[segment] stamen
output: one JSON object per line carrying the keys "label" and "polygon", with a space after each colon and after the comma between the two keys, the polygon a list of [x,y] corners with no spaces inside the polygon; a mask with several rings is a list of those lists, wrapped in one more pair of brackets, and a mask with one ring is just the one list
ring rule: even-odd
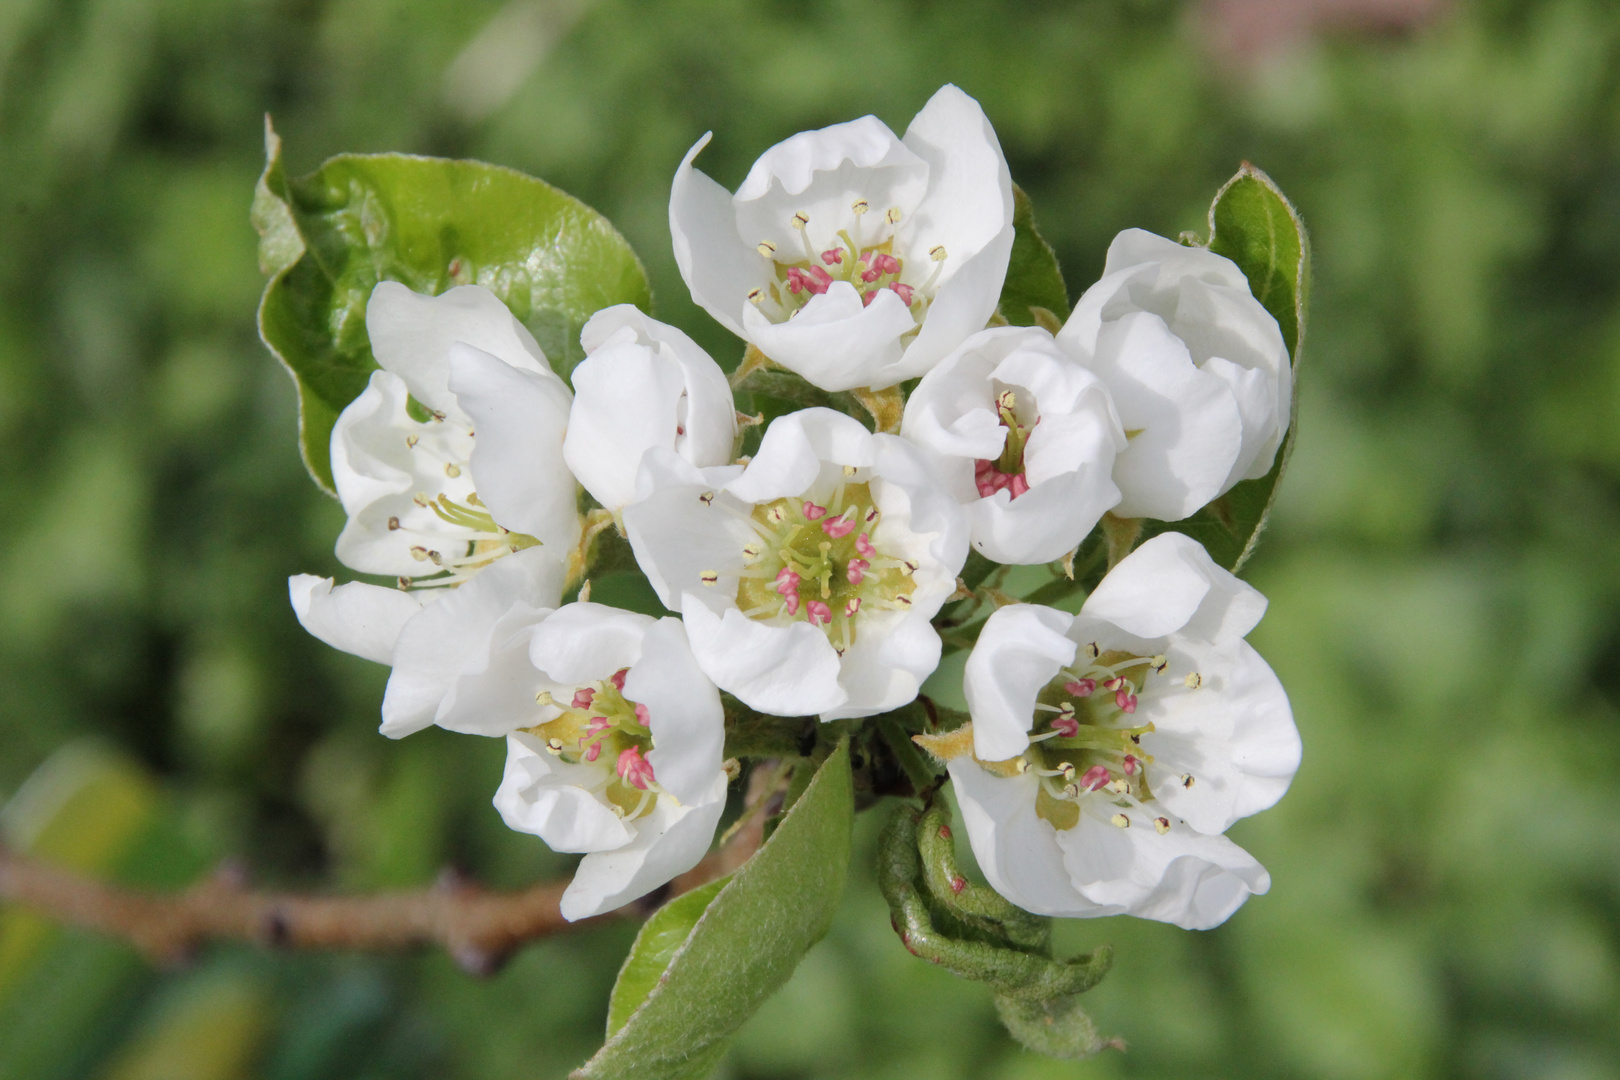
{"label": "stamen", "polygon": [[461,469],[455,463],[447,463],[444,468],[446,475],[452,479],[457,478],[461,475]]}
{"label": "stamen", "polygon": [[1065,682],[1064,691],[1077,697],[1087,697],[1096,690],[1096,682],[1092,679],[1086,678]]}
{"label": "stamen", "polygon": [[1187,675],[1184,680],[1184,685],[1189,689],[1197,689],[1201,687],[1202,683],[1201,675],[1197,672],[1192,672]]}
{"label": "stamen", "polygon": [[609,680],[616,690],[623,692],[626,679],[629,670],[627,667],[620,669],[613,674]]}
{"label": "stamen", "polygon": [[1162,816],[1154,818],[1154,826],[1156,831],[1161,835],[1167,834],[1170,830],[1171,824],[1168,818]]}
{"label": "stamen", "polygon": [[859,597],[851,597],[845,605],[844,614],[845,618],[853,618],[859,611],[863,600]]}
{"label": "stamen", "polygon": [[584,710],[591,708],[596,692],[594,688],[584,687],[576,690],[571,703],[571,708]]}
{"label": "stamen", "polygon": [[712,587],[717,584],[719,580],[719,576],[717,572],[712,570],[705,570],[700,573],[700,580],[703,585]]}
{"label": "stamen", "polygon": [[419,436],[413,434],[406,436],[406,444],[408,449],[413,449],[419,441]]}
{"label": "stamen", "polygon": [[827,514],[827,508],[823,506],[819,506],[809,501],[804,501],[802,509],[803,516],[808,520],[813,521],[819,520]]}
{"label": "stamen", "polygon": [[1185,790],[1193,787],[1196,779],[1190,774],[1180,774],[1179,781]]}
{"label": "stamen", "polygon": [[827,625],[831,620],[831,608],[821,600],[812,600],[806,606],[807,617],[812,625]]}
{"label": "stamen", "polygon": [[396,531],[401,528],[399,518],[396,516],[392,516],[388,520],[387,527],[389,531]]}
{"label": "stamen", "polygon": [[1117,813],[1110,818],[1110,823],[1119,828],[1124,829],[1128,828],[1130,824],[1129,818],[1124,813]]}
{"label": "stamen", "polygon": [[758,252],[763,256],[774,259],[776,248],[774,244],[767,240],[762,240],[757,246]]}
{"label": "stamen", "polygon": [[1083,774],[1080,782],[1082,789],[1089,792],[1098,790],[1108,784],[1110,777],[1110,773],[1106,767],[1099,765],[1094,765]]}

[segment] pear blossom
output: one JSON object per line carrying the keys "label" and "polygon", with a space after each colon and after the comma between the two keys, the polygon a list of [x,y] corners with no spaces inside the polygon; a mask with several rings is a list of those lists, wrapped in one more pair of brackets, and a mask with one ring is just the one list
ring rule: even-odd
{"label": "pear blossom", "polygon": [[964,687],[972,716],[970,749],[958,736],[948,764],[975,856],[996,891],[1039,915],[1088,916],[1127,913],[1195,929],[1218,926],[1252,894],[1267,892],[1270,876],[1254,858],[1221,834],[1235,821],[1271,806],[1284,794],[1299,764],[1300,743],[1286,695],[1270,668],[1244,639],[1266,608],[1263,596],[1216,565],[1199,544],[1179,533],[1164,533],[1146,542],[1110,572],[1076,615],[1037,605],[1010,605],[991,615],[967,664]]}
{"label": "pear blossom", "polygon": [[417,294],[397,282],[378,283],[367,305],[367,328],[379,366],[365,390],[339,414],[331,439],[331,459],[336,489],[349,520],[336,542],[338,560],[358,572],[398,577],[402,587],[437,588],[457,585],[504,556],[539,545],[554,559],[565,563],[581,536],[574,480],[563,463],[562,444],[571,396],[530,334],[489,289],[462,285],[434,298]]}
{"label": "pear blossom", "polygon": [[1100,376],[1109,388],[1130,441],[1113,466],[1122,497],[1115,514],[1180,521],[1242,481],[1269,473],[1290,421],[1292,374],[1288,351],[1276,321],[1252,295],[1245,275],[1233,262],[1206,249],[1185,245],[1133,228],[1120,233],[1109,247],[1103,277],[1082,295],[1057,341]]}
{"label": "pear blossom", "polygon": [[906,403],[901,434],[919,446],[967,513],[973,547],[992,560],[1010,565],[1050,562],[1075,549],[1121,495],[1111,476],[1116,455],[1126,447],[1125,435],[1108,390],[1097,376],[1063,352],[1045,329],[1008,326],[979,331],[925,375]]}
{"label": "pear blossom", "polygon": [[624,509],[624,522],[636,559],[665,606],[681,613],[698,663],[715,683],[758,711],[786,716],[818,714],[825,720],[872,715],[910,702],[939,661],[942,644],[930,621],[952,592],[968,546],[963,511],[933,476],[916,447],[898,436],[872,433],[844,414],[816,407],[780,417],[771,424],[751,462],[704,470],[670,451],[654,448],[643,457],[638,501]]}
{"label": "pear blossom", "polygon": [[699,468],[729,464],[736,436],[736,415],[730,386],[723,371],[705,351],[680,330],[651,318],[627,303],[599,311],[586,323],[580,338],[588,356],[571,372],[575,394],[563,443],[563,457],[577,479],[606,509],[616,511],[635,498],[637,471],[643,451],[655,445],[670,449]]}
{"label": "pear blossom", "polygon": [[511,829],[536,835],[557,851],[586,854],[560,902],[563,917],[572,921],[614,909],[651,891],[694,866],[706,853],[725,806],[728,779],[723,764],[724,716],[718,692],[697,666],[679,619],[660,619],[590,603],[573,603],[534,621],[527,627],[523,664],[514,664],[506,678],[491,680],[490,705],[509,727],[507,767],[493,803]]}
{"label": "pear blossom", "polygon": [[919,112],[901,138],[873,115],[793,136],[762,154],[734,195],[694,168],[693,161],[713,134],[706,134],[688,153],[677,172],[671,193],[670,223],[677,264],[697,304],[769,357],[824,389],[882,388],[922,374],[990,319],[997,306],[1011,251],[1013,202],[1010,174],[994,131],[976,100],[947,84]]}

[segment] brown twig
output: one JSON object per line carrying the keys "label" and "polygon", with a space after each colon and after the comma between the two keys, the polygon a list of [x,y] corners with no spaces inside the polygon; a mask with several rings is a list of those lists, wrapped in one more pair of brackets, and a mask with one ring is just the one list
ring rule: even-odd
{"label": "brown twig", "polygon": [[[274,948],[386,951],[437,943],[468,971],[484,975],[497,969],[518,947],[530,941],[624,917],[644,917],[652,909],[645,899],[597,917],[570,923],[562,918],[559,905],[567,882],[547,882],[516,892],[495,892],[449,878],[426,890],[357,896],[329,896],[248,891],[235,874],[220,873],[181,892],[167,894],[118,886],[22,856],[0,845],[0,899],[24,905],[56,921],[97,931],[128,941],[155,963],[182,962],[209,941],[241,941]],[[760,814],[659,895],[676,895],[735,871],[761,846],[765,814]],[[775,797],[768,784],[776,769],[761,766],[750,779],[750,803]]]}

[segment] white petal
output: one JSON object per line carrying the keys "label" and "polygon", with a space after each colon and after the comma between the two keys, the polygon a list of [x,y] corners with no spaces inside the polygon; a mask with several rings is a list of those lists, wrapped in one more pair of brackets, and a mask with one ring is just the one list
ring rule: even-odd
{"label": "white petal", "polygon": [[601,767],[567,763],[549,753],[538,738],[524,731],[507,735],[508,753],[503,779],[493,800],[508,828],[538,836],[554,850],[567,853],[612,851],[633,842],[634,831],[602,800],[587,789],[600,781]]}
{"label": "white petal", "polygon": [[1006,489],[966,505],[973,546],[991,560],[1012,565],[1034,565],[1055,561],[1077,548],[1109,508],[1118,502],[1119,494],[1108,472],[1100,465],[1081,472],[1073,472],[1044,481],[1014,500]]}
{"label": "white petal", "polygon": [[1146,264],[1154,264],[1162,289],[1179,286],[1183,278],[1194,277],[1227,287],[1248,290],[1247,280],[1241,269],[1232,261],[1205,248],[1191,247],[1141,229],[1128,229],[1119,233],[1111,243],[1105,259],[1104,276]]}
{"label": "white petal", "polygon": [[535,669],[530,660],[529,637],[551,611],[550,607],[534,607],[515,597],[488,629],[483,646],[467,650],[435,713],[434,722],[445,730],[487,736],[502,736],[537,722],[536,697],[541,691],[554,692],[562,688]]}
{"label": "white petal", "polygon": [[404,627],[395,648],[393,670],[384,696],[382,733],[398,738],[434,723],[458,676],[471,664],[481,666],[487,662],[492,635],[503,615],[518,601],[533,609],[556,607],[560,598],[563,570],[545,548],[530,548],[500,559],[438,601],[428,605]]}
{"label": "white petal", "polygon": [[[973,256],[1004,235],[1010,244],[1014,204],[1010,172],[995,133],[978,102],[952,84],[942,87],[913,119],[902,141],[929,165],[927,194],[911,217],[911,232],[923,252],[935,245],[944,245],[951,258]],[[1007,262],[1003,255],[1000,272],[995,274],[992,294],[998,297]]]}
{"label": "white petal", "polygon": [[717,615],[690,591],[682,598],[682,613],[693,653],[705,673],[720,687],[758,711],[789,717],[828,712],[844,704],[848,695],[839,683],[840,660],[822,630],[802,621],[775,627],[746,617],[733,606]]}
{"label": "white petal", "polygon": [[1123,909],[1130,914],[1191,929],[1209,929],[1227,920],[1250,895],[1266,892],[1270,884],[1269,875],[1253,857],[1226,837],[1204,835],[1174,821],[1167,832],[1160,835],[1148,816],[1137,809],[1123,810],[1109,806],[1106,813],[1124,813],[1132,825],[1120,830],[1087,808],[1077,826],[1058,834],[1057,842],[1063,853],[1064,864],[1082,895],[1094,903]]}
{"label": "white petal", "polygon": [[836,392],[864,386],[880,389],[918,374],[902,364],[901,337],[915,329],[916,322],[908,306],[890,289],[880,289],[870,303],[864,305],[860,294],[850,282],[834,281],[826,292],[813,297],[795,316],[783,323],[773,323],[751,304],[745,304],[742,333],[771,359],[791,369],[822,389]]}
{"label": "white petal", "polygon": [[[1222,494],[1252,472],[1263,449],[1268,446],[1275,448],[1279,441],[1278,416],[1275,410],[1275,380],[1262,371],[1245,368],[1216,356],[1203,364],[1203,371],[1221,380],[1226,384],[1240,415],[1243,435],[1239,453],[1222,487]],[[1263,477],[1272,463],[1268,459],[1258,475]]]}
{"label": "white petal", "polygon": [[1066,612],[1035,604],[1018,604],[1000,608],[989,617],[965,666],[963,689],[973,719],[974,753],[983,761],[1001,761],[1014,758],[1028,748],[1037,695],[1076,655],[1076,644],[1065,636],[1074,618]]}
{"label": "white petal", "polygon": [[718,691],[697,665],[681,621],[665,617],[648,630],[643,642],[641,658],[625,678],[625,696],[646,706],[654,745],[647,757],[659,785],[684,804],[697,804],[722,766],[724,738],[724,714]]}
{"label": "white petal", "polygon": [[1217,497],[1242,448],[1242,418],[1225,382],[1195,366],[1184,344],[1170,332],[1162,319],[1148,312],[1133,312],[1103,326],[1091,365],[1108,385],[1130,443],[1115,461],[1114,477],[1124,495],[1116,512],[1122,516],[1180,520]]}
{"label": "white petal", "polygon": [[1244,637],[1263,617],[1267,601],[1258,591],[1216,564],[1198,542],[1178,532],[1165,532],[1144,543],[1110,571],[1082,607],[1082,614],[1104,619],[1141,638],[1158,638],[1181,630],[1209,642],[1228,642]]}
{"label": "white petal", "polygon": [[1120,913],[1122,907],[1095,903],[1081,894],[1070,880],[1054,827],[1034,812],[1038,780],[1031,774],[1003,778],[992,775],[967,756],[950,761],[948,768],[976,860],[991,886],[1001,895],[1031,913],[1072,917],[1091,917]]}
{"label": "white petal", "polygon": [[609,911],[635,900],[698,864],[706,853],[725,806],[726,778],[720,773],[697,805],[676,807],[670,799],[660,798],[652,812],[630,824],[635,835],[628,844],[615,850],[588,855],[580,864],[561,901],[561,915],[571,921]]}
{"label": "white petal", "polygon": [[843,705],[820,712],[823,721],[870,716],[898,708],[915,699],[924,680],[937,668],[942,650],[940,637],[931,624],[932,613],[919,601],[910,612],[876,612],[860,616],[859,633],[850,648],[841,656],[839,681],[848,696]]}
{"label": "white petal", "polygon": [[[1196,691],[1174,684],[1144,698],[1139,720],[1152,723],[1156,729],[1142,736],[1144,747],[1154,758],[1148,769],[1152,791],[1169,812],[1205,834],[1223,833],[1233,822],[1274,805],[1286,791],[1300,763],[1301,744],[1285,691],[1270,668],[1245,641],[1234,650],[1194,650],[1189,658],[1203,681]],[[1180,670],[1181,657],[1172,655],[1172,668]],[[1189,787],[1180,780],[1183,775],[1193,778]]]}
{"label": "white petal", "polygon": [[535,373],[550,373],[551,369],[535,339],[491,290],[479,285],[460,286],[433,297],[418,294],[398,282],[384,281],[375,286],[367,306],[366,321],[373,353],[382,368],[402,377],[416,398],[430,408],[448,412],[457,406],[449,388],[450,371],[449,352],[451,345],[459,341],[493,355],[510,366]]}
{"label": "white petal", "polygon": [[[631,331],[638,342],[679,365],[683,378],[685,398],[681,423],[686,432],[675,437],[674,448],[683,457],[701,467],[725,465],[731,462],[736,430],[736,410],[727,375],[699,345],[677,328],[653,319],[632,305],[624,304],[597,311],[582,330],[581,342],[590,353],[618,334]],[[577,390],[578,369],[573,373]]]}
{"label": "white petal", "polygon": [[591,354],[576,367],[572,375],[576,393],[563,446],[564,458],[576,478],[607,509],[618,510],[635,499],[638,467],[645,450],[655,447],[674,449],[677,436],[677,411],[685,386],[680,366],[639,343],[627,341],[610,344]]}
{"label": "white petal", "polygon": [[762,503],[778,498],[802,495],[820,478],[824,462],[861,467],[873,465],[877,452],[874,436],[853,418],[826,408],[810,408],[776,418],[767,429],[756,454],[741,475],[726,486],[727,492],[749,503]]}
{"label": "white petal", "polygon": [[460,404],[477,427],[470,465],[480,498],[500,526],[536,537],[559,559],[566,559],[580,536],[574,479],[562,460],[562,438],[567,425],[571,394],[549,369],[541,373],[519,370],[478,349],[458,344],[451,347],[451,383]]}
{"label": "white petal", "polygon": [[[653,448],[643,456],[638,500],[623,510],[624,526],[638,564],[666,608],[678,611],[685,590],[701,590],[710,604],[723,607],[723,596],[735,596],[737,572],[743,568],[743,546],[758,535],[744,520],[748,512],[744,504],[705,484],[702,472],[672,452]],[[714,571],[720,578],[714,586],[705,588],[700,581],[706,571]]]}
{"label": "white petal", "polygon": [[304,574],[289,578],[289,595],[297,618],[307,631],[320,640],[343,651],[383,664],[391,663],[395,644],[405,623],[422,609],[422,599],[400,590],[355,582],[333,588],[333,579]]}
{"label": "white petal", "polygon": [[537,629],[530,640],[531,658],[534,666],[564,686],[577,686],[605,680],[621,669],[631,667],[641,659],[644,636],[657,622],[649,616],[593,603],[573,603],[560,608]]}
{"label": "white petal", "polygon": [[696,303],[733,333],[746,337],[740,319],[744,308],[751,308],[746,298],[750,290],[767,282],[765,260],[739,236],[731,194],[710,178],[694,168],[692,162],[713,136],[707,132],[689,151],[679,167],[672,186],[669,213],[672,244],[677,265]]}
{"label": "white petal", "polygon": [[[996,312],[1015,235],[1010,223],[977,252],[961,261],[950,276],[939,284],[916,338],[907,346],[903,357],[892,370],[884,374],[885,385],[924,374],[969,336],[982,328]],[[947,261],[955,261],[955,253],[951,252]]]}

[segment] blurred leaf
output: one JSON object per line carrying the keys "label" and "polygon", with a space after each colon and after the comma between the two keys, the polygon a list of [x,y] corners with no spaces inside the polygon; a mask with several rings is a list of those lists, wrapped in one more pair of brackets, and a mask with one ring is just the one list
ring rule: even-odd
{"label": "blurred leaf", "polygon": [[261,236],[260,263],[270,278],[259,308],[260,337],[293,374],[299,390],[301,446],[306,465],[320,486],[332,490],[328,443],[337,415],[363,389],[375,365],[365,327],[365,308],[373,287],[381,280],[397,280],[419,292],[435,295],[461,283],[489,286],[533,333],[558,373],[566,378],[582,356],[578,333],[592,312],[622,302],[650,308],[650,290],[644,270],[628,244],[601,215],[544,182],[509,169],[482,163],[392,154],[336,156],[308,177],[289,180],[280,161],[280,139],[266,126],[266,166],[256,189],[252,217]]}
{"label": "blurred leaf", "polygon": [[1243,271],[1255,296],[1278,321],[1289,352],[1294,375],[1289,430],[1270,471],[1262,478],[1244,481],[1188,519],[1171,523],[1153,523],[1142,536],[1169,529],[1186,533],[1201,542],[1218,564],[1237,572],[1252,554],[1266,525],[1279,484],[1293,450],[1297,431],[1299,357],[1304,338],[1310,275],[1310,244],[1304,225],[1293,206],[1264,172],[1246,163],[1218,192],[1209,212],[1210,231],[1209,249],[1234,261]]}
{"label": "blurred leaf", "polygon": [[242,973],[214,971],[193,979],[161,1003],[139,1033],[120,1051],[112,1064],[101,1074],[104,1080],[245,1080],[265,1038],[270,1017],[268,996],[258,981]]}
{"label": "blurred leaf", "polygon": [[728,877],[693,890],[666,903],[642,927],[619,974],[610,999],[607,1032],[609,1039],[618,1032],[649,995],[709,904],[728,881]]}
{"label": "blurred leaf", "polygon": [[828,758],[771,837],[709,904],[642,1005],[592,1059],[573,1074],[576,1080],[701,1080],[716,1066],[729,1040],[750,1014],[789,978],[805,952],[825,935],[842,896],[850,855],[854,794],[847,743]]}
{"label": "blurred leaf", "polygon": [[1035,308],[1050,313],[1059,325],[1069,314],[1068,294],[1055,252],[1036,230],[1031,202],[1026,193],[1014,184],[1014,243],[999,302],[1000,313],[1010,323],[1016,325],[1038,325],[1042,320]]}

